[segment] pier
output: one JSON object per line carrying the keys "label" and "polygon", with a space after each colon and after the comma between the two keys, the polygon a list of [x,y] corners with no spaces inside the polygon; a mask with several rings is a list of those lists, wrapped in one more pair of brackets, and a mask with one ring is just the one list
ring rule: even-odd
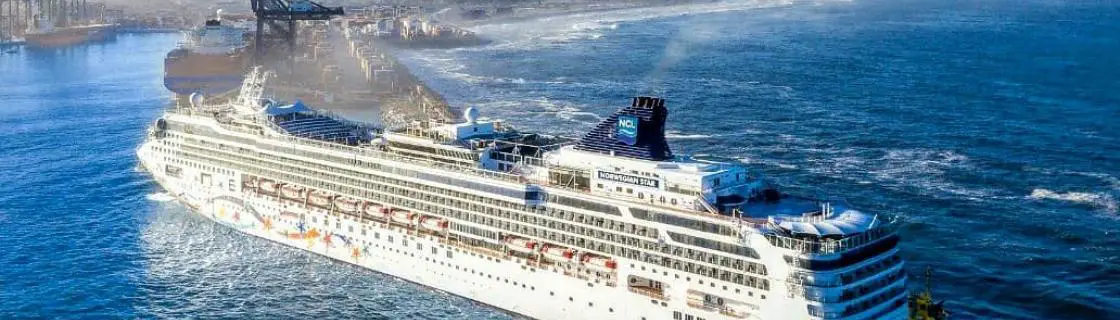
{"label": "pier", "polygon": [[380,6],[354,10],[349,20],[351,27],[357,27],[365,34],[384,44],[405,48],[450,48],[481,45],[489,42],[478,36],[473,32],[439,20],[434,14],[427,12],[421,7]]}
{"label": "pier", "polygon": [[444,98],[426,85],[392,55],[386,44],[379,43],[369,34],[362,31],[355,25],[349,24],[349,17],[338,20],[302,22],[298,24],[299,34],[292,64],[284,63],[283,58],[276,55],[265,55],[275,57],[266,66],[282,75],[291,69],[292,77],[279,76],[269,87],[279,100],[300,100],[312,106],[318,106],[361,120],[379,122],[388,125],[401,124],[410,120],[429,119],[448,121],[453,120],[453,111]]}

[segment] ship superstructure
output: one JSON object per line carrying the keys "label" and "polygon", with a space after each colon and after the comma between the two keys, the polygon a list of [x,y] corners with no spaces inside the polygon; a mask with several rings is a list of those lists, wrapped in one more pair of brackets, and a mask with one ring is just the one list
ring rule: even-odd
{"label": "ship superstructure", "polygon": [[250,66],[251,58],[247,36],[255,27],[251,21],[243,20],[223,19],[220,11],[215,18],[206,20],[202,25],[184,32],[183,40],[176,49],[169,52],[165,58],[165,70],[164,83],[166,88],[177,94],[186,96],[197,92],[213,97],[229,93],[240,86]]}
{"label": "ship superstructure", "polygon": [[165,189],[202,215],[241,232],[344,261],[536,319],[712,320],[717,319],[899,319],[907,317],[906,277],[896,247],[899,238],[890,220],[828,202],[783,194],[759,173],[737,162],[673,154],[663,135],[668,112],[663,99],[640,96],[579,139],[521,132],[468,108],[461,123],[420,121],[389,128],[350,121],[299,103],[283,104],[262,98],[264,73],[254,72],[242,87],[240,98],[227,104],[207,105],[200,98],[168,110],[151,128],[149,137],[137,151],[142,164]]}

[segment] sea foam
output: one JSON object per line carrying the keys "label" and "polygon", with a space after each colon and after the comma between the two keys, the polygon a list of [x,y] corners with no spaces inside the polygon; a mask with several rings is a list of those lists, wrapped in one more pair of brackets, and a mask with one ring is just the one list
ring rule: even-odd
{"label": "sea foam", "polygon": [[160,192],[158,193],[147,194],[146,199],[148,200],[158,202],[166,202],[174,200],[176,198],[167,192]]}
{"label": "sea foam", "polygon": [[1114,197],[1108,194],[1100,193],[1078,192],[1056,192],[1048,189],[1040,188],[1035,188],[1028,197],[1037,200],[1053,200],[1084,204],[1090,205],[1101,209],[1111,213],[1115,214],[1120,206]]}

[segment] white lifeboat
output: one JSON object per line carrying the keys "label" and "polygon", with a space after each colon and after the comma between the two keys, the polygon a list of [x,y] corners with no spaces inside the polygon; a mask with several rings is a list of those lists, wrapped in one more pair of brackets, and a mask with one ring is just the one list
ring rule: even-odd
{"label": "white lifeboat", "polygon": [[347,197],[339,197],[334,200],[334,204],[342,211],[351,213],[359,211],[361,201]]}
{"label": "white lifeboat", "polygon": [[607,272],[614,272],[617,267],[617,262],[614,260],[609,258],[591,254],[585,254],[581,259],[582,264],[589,269],[596,271]]}
{"label": "white lifeboat", "polygon": [[269,193],[275,193],[277,188],[276,183],[270,180],[262,179],[258,181],[258,187],[263,191]]}
{"label": "white lifeboat", "polygon": [[398,223],[403,224],[410,225],[416,217],[414,213],[401,209],[392,209],[391,212],[390,217],[392,221]]}
{"label": "white lifeboat", "polygon": [[317,190],[310,193],[309,199],[310,203],[317,206],[324,207],[329,207],[331,203],[330,197],[329,193],[322,191]]}
{"label": "white lifeboat", "polygon": [[447,220],[440,218],[428,216],[425,216],[420,219],[420,226],[425,229],[433,231],[437,231],[441,232],[448,229],[449,223]]}
{"label": "white lifeboat", "polygon": [[281,196],[291,199],[304,199],[305,189],[302,187],[294,185],[285,185],[281,187]]}
{"label": "white lifeboat", "polygon": [[518,252],[530,254],[535,252],[537,244],[536,242],[531,240],[513,236],[507,236],[505,242],[508,248],[511,250]]}
{"label": "white lifeboat", "polygon": [[549,260],[558,262],[563,261],[570,261],[574,256],[574,250],[556,245],[544,244],[541,251],[544,258]]}

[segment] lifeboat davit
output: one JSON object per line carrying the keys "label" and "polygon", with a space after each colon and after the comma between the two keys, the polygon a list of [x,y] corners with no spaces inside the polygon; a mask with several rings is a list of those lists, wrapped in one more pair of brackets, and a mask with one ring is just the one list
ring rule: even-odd
{"label": "lifeboat davit", "polygon": [[574,256],[574,250],[556,245],[544,244],[542,247],[542,253],[543,257],[549,260],[558,262],[563,261],[570,261]]}
{"label": "lifeboat davit", "polygon": [[420,226],[427,230],[442,232],[448,229],[449,223],[446,219],[428,216],[425,216],[420,219]]}
{"label": "lifeboat davit", "polygon": [[406,210],[400,209],[392,209],[390,216],[392,221],[398,223],[402,224],[411,225],[416,218],[416,214],[413,213]]}
{"label": "lifeboat davit", "polygon": [[537,245],[536,242],[531,240],[513,236],[508,236],[505,241],[506,244],[509,249],[518,252],[530,254],[535,253]]}
{"label": "lifeboat davit", "polygon": [[309,199],[310,203],[317,206],[324,207],[328,207],[331,205],[330,194],[326,192],[317,190],[310,193]]}
{"label": "lifeboat davit", "polygon": [[617,267],[617,262],[614,260],[609,258],[591,254],[585,254],[581,259],[582,264],[589,269],[596,271],[607,272],[613,272]]}
{"label": "lifeboat davit", "polygon": [[291,199],[303,199],[305,194],[305,188],[299,186],[293,185],[285,185],[281,187],[281,195],[286,198]]}
{"label": "lifeboat davit", "polygon": [[339,197],[335,199],[334,204],[342,211],[351,213],[359,211],[361,207],[361,201],[347,197]]}
{"label": "lifeboat davit", "polygon": [[256,186],[257,186],[257,182],[255,178],[250,178],[243,181],[243,186],[248,188],[252,188]]}
{"label": "lifeboat davit", "polygon": [[264,192],[271,193],[275,193],[277,188],[277,186],[275,182],[271,181],[272,180],[261,179],[258,183],[258,187]]}

